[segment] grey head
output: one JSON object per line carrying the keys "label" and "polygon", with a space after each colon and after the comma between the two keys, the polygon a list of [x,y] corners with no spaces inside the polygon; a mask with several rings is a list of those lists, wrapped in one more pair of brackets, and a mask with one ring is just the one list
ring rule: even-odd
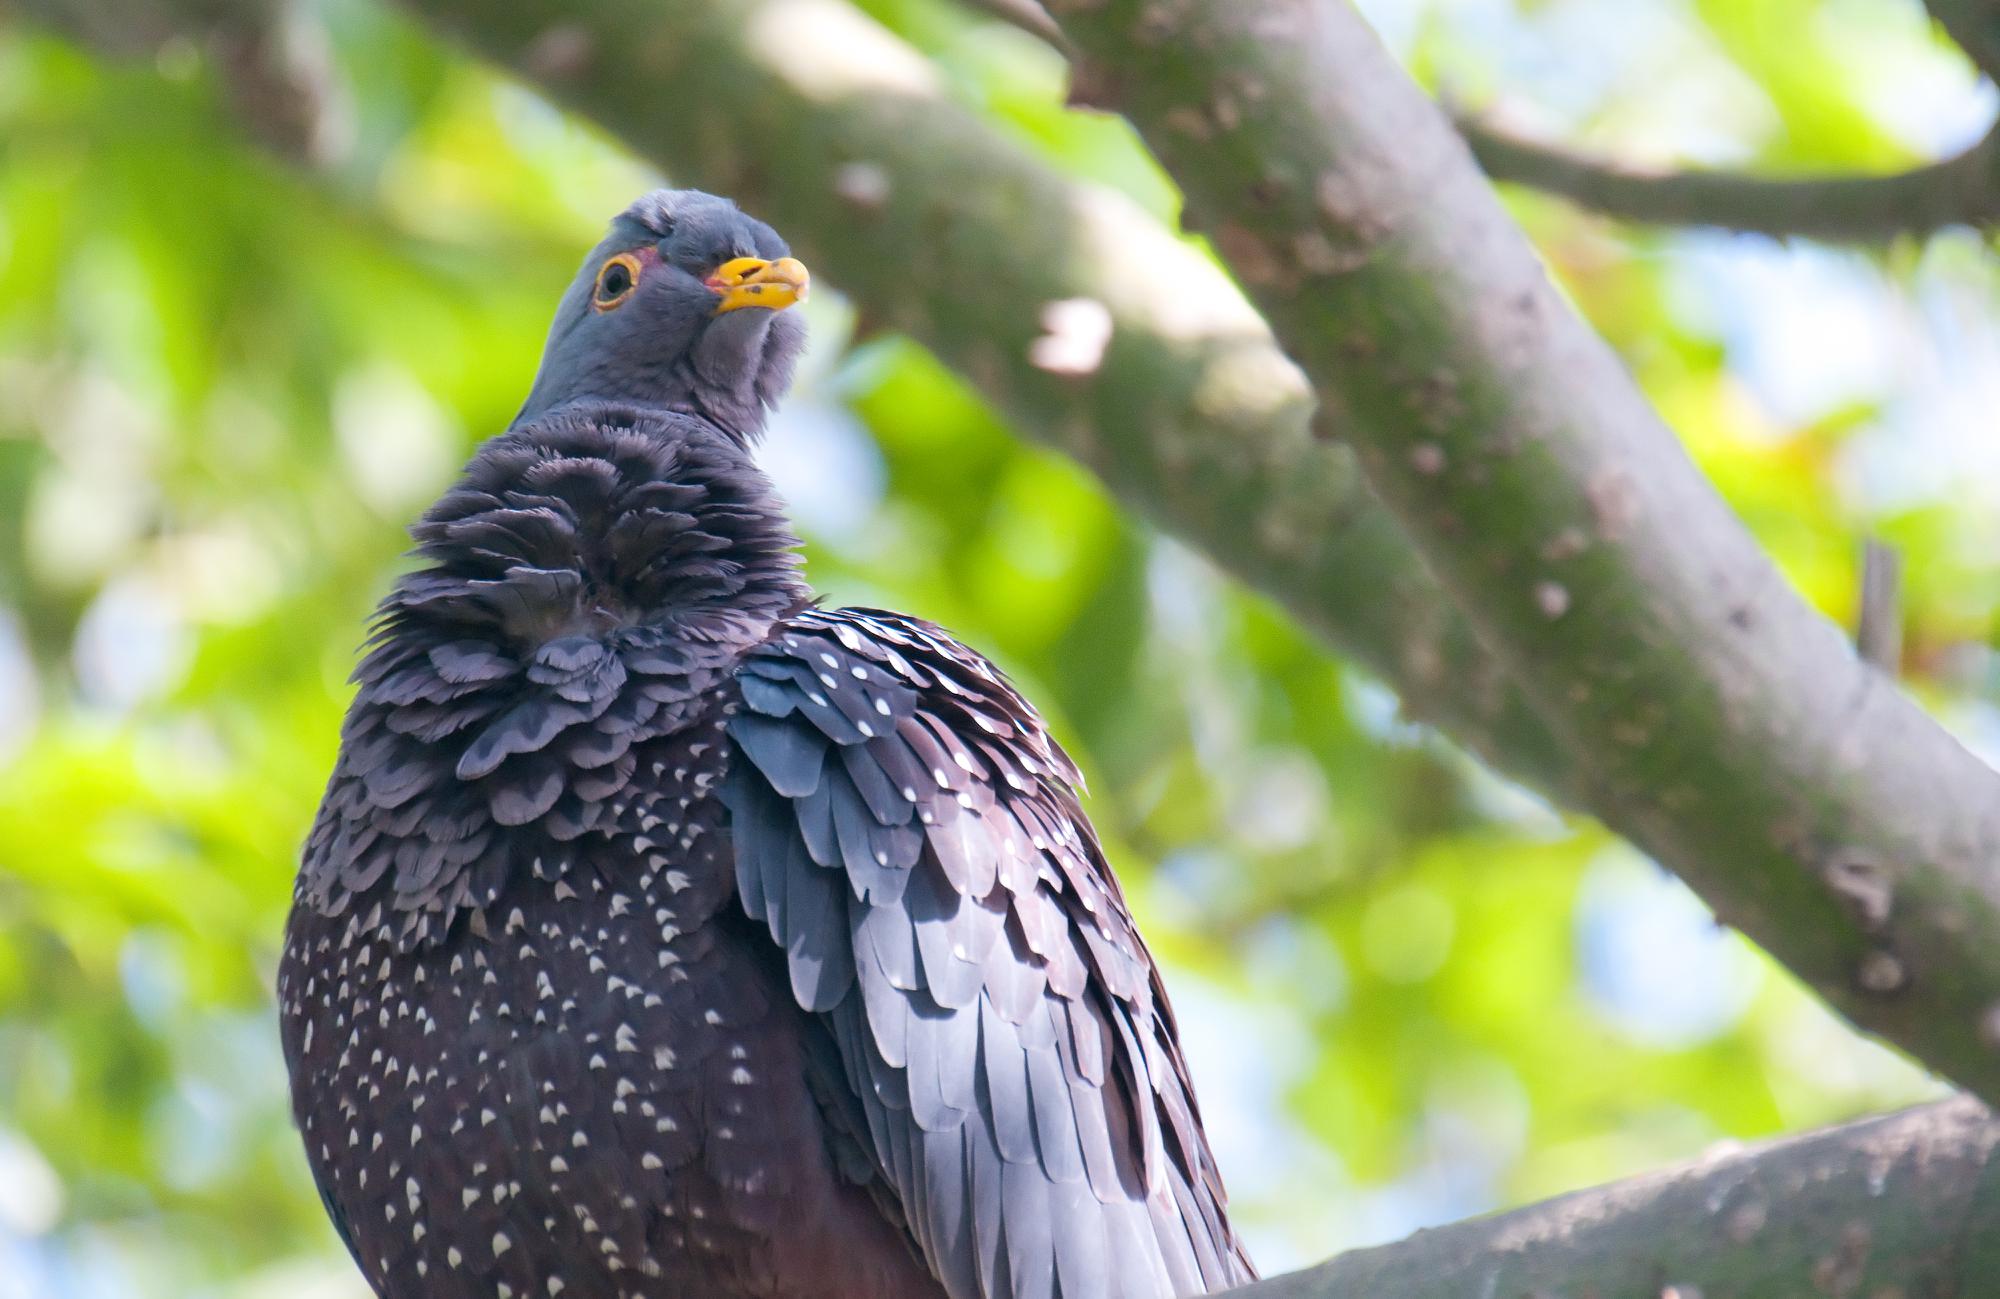
{"label": "grey head", "polygon": [[768,410],[784,395],[805,339],[804,322],[788,308],[806,296],[808,274],[775,231],[726,200],[695,190],[658,190],[640,198],[612,222],[606,238],[588,255],[557,309],[538,374],[515,427],[574,401],[597,399],[685,412],[703,417],[746,446],[761,433]]}

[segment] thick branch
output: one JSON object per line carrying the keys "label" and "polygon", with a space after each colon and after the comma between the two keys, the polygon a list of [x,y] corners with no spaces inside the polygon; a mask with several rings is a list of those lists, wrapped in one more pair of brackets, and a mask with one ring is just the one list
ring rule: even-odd
{"label": "thick branch", "polygon": [[1320,1266],[1238,1290],[1243,1299],[1457,1299],[1473,1296],[1534,1296],[1538,1299],[1824,1299],[1828,1296],[1968,1296],[1987,1292],[2000,1262],[2000,1181],[1991,1176],[2000,1124],[1972,1099],[1962,1098],[1722,1155],[1498,1215],[1427,1231],[1395,1244],[1344,1254]]}
{"label": "thick branch", "polygon": [[1349,3],[1278,0],[1069,0],[1050,6],[1090,65],[1084,81],[1114,96],[1211,226],[1216,244],[1308,374],[1371,481],[1464,609],[1597,780],[1596,808],[1607,822],[1682,875],[1729,922],[1754,937],[1853,1019],[1990,1099],[2000,1098],[2000,778],[1926,717],[1787,585],[1640,395],[1617,357],[1567,307],[1442,113],[1407,79]]}
{"label": "thick branch", "polygon": [[1952,158],[1896,174],[1782,179],[1719,171],[1640,171],[1515,137],[1474,120],[1459,125],[1482,167],[1492,177],[1550,192],[1608,216],[1654,224],[1711,226],[1778,236],[1804,236],[1832,242],[1879,242],[1898,235],[1925,235],[1955,224],[1987,229],[2000,225],[2000,127]]}
{"label": "thick branch", "polygon": [[1058,176],[943,94],[927,61],[839,0],[677,0],[640,6],[615,0],[407,0],[409,7],[605,126],[682,182],[730,194],[783,229],[813,269],[854,297],[865,314],[908,332],[967,377],[1023,431],[1090,466],[1124,502],[1208,554],[1397,688],[1411,717],[1438,725],[1510,774],[1558,797],[1576,799],[1582,780],[1439,591],[1394,522],[1366,492],[1347,452],[1309,436],[1310,390],[1225,275],[1123,199]]}

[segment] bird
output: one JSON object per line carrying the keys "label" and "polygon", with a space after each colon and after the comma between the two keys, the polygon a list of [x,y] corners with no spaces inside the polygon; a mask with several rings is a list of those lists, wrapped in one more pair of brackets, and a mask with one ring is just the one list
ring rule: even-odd
{"label": "bird", "polygon": [[1224,1290],[1256,1276],[1234,1227],[1161,977],[1080,802],[1078,769],[1004,673],[930,621],[883,610],[826,607],[804,581],[799,543],[754,452],[801,354],[810,275],[772,228],[721,197],[660,189],[620,213],[561,299],[525,404],[413,527],[412,565],[382,600],[359,659],[337,758],[302,852],[275,986],[294,1115],[324,1207],[368,1284],[387,1299],[691,1296],[743,1299],[1154,1299]]}

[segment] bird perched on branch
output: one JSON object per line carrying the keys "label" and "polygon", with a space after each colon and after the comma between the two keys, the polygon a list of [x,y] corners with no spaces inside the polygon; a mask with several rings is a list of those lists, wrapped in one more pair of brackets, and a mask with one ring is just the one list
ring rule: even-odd
{"label": "bird perched on branch", "polygon": [[933,625],[895,613],[814,606],[783,513],[750,453],[801,349],[807,274],[772,230],[714,196],[663,190],[620,215],[562,300],[527,404],[414,528],[420,564],[384,600],[297,884],[278,985],[296,1115],[327,1210],[369,1282],[385,1297],[673,1296],[850,1299],[1150,1298],[1218,1290],[1253,1276],[1231,1227],[1162,985],[1074,791],[1078,774],[1030,707],[992,665]]}

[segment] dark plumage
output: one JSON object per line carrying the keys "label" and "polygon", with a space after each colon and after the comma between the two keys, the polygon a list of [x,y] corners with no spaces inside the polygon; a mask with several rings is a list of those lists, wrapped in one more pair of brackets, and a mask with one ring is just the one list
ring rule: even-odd
{"label": "dark plumage", "polygon": [[801,335],[785,307],[804,286],[776,235],[722,201],[687,192],[649,195],[618,220],[563,301],[535,388],[513,429],[483,446],[460,481],[414,528],[421,563],[384,601],[320,814],[306,848],[279,977],[284,1042],[305,1148],[332,1218],[371,1284],[384,1296],[1144,1297],[1200,1293],[1250,1278],[1202,1130],[1163,989],[1073,790],[1078,776],[1031,709],[992,666],[933,626],[898,614],[813,607],[779,505],[747,451],[787,381]]}

